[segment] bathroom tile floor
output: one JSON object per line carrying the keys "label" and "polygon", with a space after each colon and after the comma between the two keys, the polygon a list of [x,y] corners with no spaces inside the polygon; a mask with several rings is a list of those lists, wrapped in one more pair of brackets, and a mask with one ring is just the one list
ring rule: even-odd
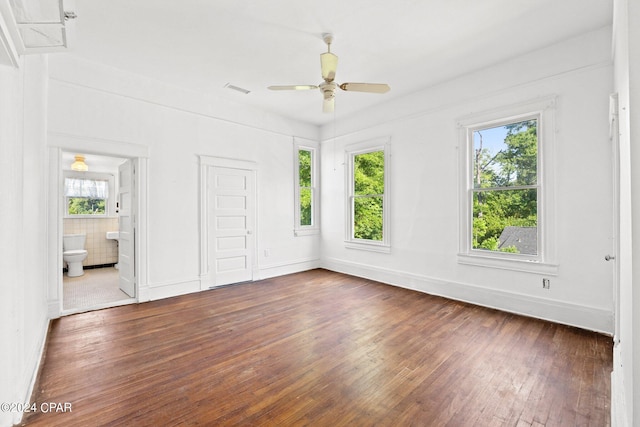
{"label": "bathroom tile floor", "polygon": [[106,268],[84,269],[84,275],[77,277],[68,277],[66,271],[63,276],[63,286],[64,290],[63,299],[63,311],[83,311],[108,307],[122,303],[133,301],[133,299],[119,289],[119,283],[118,270],[113,267],[104,267]]}

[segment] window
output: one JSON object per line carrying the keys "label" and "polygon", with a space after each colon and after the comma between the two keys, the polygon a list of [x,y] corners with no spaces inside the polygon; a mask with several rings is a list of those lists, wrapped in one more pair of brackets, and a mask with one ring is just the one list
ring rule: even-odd
{"label": "window", "polygon": [[471,191],[472,195],[472,250],[494,251],[538,256],[538,175],[537,171],[538,159],[538,118],[532,118],[523,121],[513,122],[498,126],[472,129],[473,146]]}
{"label": "window", "polygon": [[312,194],[313,194],[312,179],[312,151],[303,149],[299,149],[298,154],[299,180],[299,226],[309,226],[313,225]]}
{"label": "window", "polygon": [[[552,111],[555,101],[551,99],[545,102],[526,104],[514,107],[516,114],[508,116],[509,108],[504,112],[498,111],[483,117],[476,117],[479,121],[475,122],[472,118],[460,124],[462,151],[461,163],[464,176],[461,192],[461,247],[459,261],[466,263],[553,273],[554,266],[550,263],[554,258],[552,200],[552,163],[551,150],[544,150],[545,145],[551,144],[552,130]],[[551,270],[531,266],[532,261],[541,265],[546,264]],[[508,263],[526,261],[530,266],[524,267]],[[483,118],[491,118],[485,121],[479,120]],[[517,114],[520,109],[523,113]]]}
{"label": "window", "polygon": [[389,251],[389,196],[388,191],[389,151],[388,144],[379,141],[348,147],[347,154],[347,174],[347,233],[346,238],[347,246],[365,249],[387,252]]}
{"label": "window", "polygon": [[64,190],[65,210],[66,216],[107,216],[112,212],[109,195],[113,192],[113,176],[106,174],[97,174],[85,175],[67,172],[64,179]]}
{"label": "window", "polygon": [[319,228],[317,177],[317,167],[316,148],[295,144],[294,149],[295,156],[294,160],[295,168],[295,216],[295,235],[299,235],[318,234]]}

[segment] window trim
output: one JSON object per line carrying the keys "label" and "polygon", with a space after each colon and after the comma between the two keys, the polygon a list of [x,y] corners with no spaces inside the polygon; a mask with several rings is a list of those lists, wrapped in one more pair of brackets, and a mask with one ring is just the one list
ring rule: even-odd
{"label": "window trim", "polygon": [[[293,152],[294,166],[294,236],[299,236],[316,235],[320,233],[319,184],[319,161],[318,150],[315,146],[294,141],[294,148]],[[299,151],[310,151],[311,155],[311,183],[312,225],[301,225],[300,206],[300,187],[299,164]]]}
{"label": "window trim", "polygon": [[[554,143],[556,95],[467,116],[457,121],[459,136],[459,223],[459,244],[458,263],[462,264],[553,275],[557,274],[558,267],[556,263],[554,187],[554,160],[553,151]],[[473,131],[523,121],[529,119],[538,119],[538,162],[537,188],[538,222],[537,226],[538,240],[538,254],[534,256],[523,254],[516,254],[473,249],[472,242],[473,220],[472,216],[473,202],[472,180],[473,138]]]}
{"label": "window trim", "polygon": [[[391,151],[390,136],[371,140],[349,145],[345,147],[345,247],[354,249],[358,249],[386,253],[391,253],[391,248],[390,242],[391,232],[390,224],[391,210],[390,179],[391,173]],[[382,241],[377,241],[354,238],[353,216],[354,184],[354,159],[356,155],[368,153],[377,151],[384,151],[384,182],[383,207],[383,237]]]}
{"label": "window trim", "polygon": [[115,206],[115,178],[113,174],[96,172],[81,172],[65,170],[63,174],[63,189],[64,187],[66,178],[95,180],[108,182],[108,194],[105,205],[105,214],[88,215],[84,214],[78,215],[69,214],[68,209],[68,197],[64,195],[64,191],[62,192],[63,202],[63,217],[68,219],[85,218],[105,218],[117,216]]}

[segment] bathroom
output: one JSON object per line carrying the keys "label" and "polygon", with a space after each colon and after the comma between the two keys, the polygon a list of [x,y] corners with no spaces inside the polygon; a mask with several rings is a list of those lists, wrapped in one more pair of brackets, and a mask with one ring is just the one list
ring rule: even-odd
{"label": "bathroom", "polygon": [[120,289],[119,254],[119,210],[118,191],[119,167],[128,159],[82,153],[62,152],[62,170],[63,219],[63,311],[68,314],[113,306],[131,302],[133,295],[128,295]]}

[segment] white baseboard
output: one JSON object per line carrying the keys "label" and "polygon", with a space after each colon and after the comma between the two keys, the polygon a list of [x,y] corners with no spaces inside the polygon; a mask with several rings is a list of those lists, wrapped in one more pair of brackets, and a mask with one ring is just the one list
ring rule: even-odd
{"label": "white baseboard", "polygon": [[568,325],[607,334],[612,334],[613,316],[609,311],[590,307],[545,299],[462,283],[449,281],[421,275],[383,268],[332,258],[322,258],[321,267],[326,269],[369,279],[392,285],[500,310]]}
{"label": "white baseboard", "polygon": [[[145,286],[140,286],[138,292],[138,302],[152,301],[200,291],[209,289],[209,285],[205,283],[208,279],[208,275],[196,278],[192,278],[180,281],[176,281],[150,284]],[[306,259],[298,259],[276,264],[260,265],[254,273],[254,280],[258,280],[305,271],[320,267],[320,259],[316,258],[308,258]]]}
{"label": "white baseboard", "polygon": [[[21,402],[32,402],[32,396],[40,370],[41,364],[44,359],[44,353],[46,349],[46,345],[48,338],[48,334],[50,330],[51,319],[47,319],[44,326],[37,353],[32,356],[35,358],[33,365],[33,371],[32,369],[29,385]],[[13,425],[17,425],[21,423],[24,414],[21,412],[13,413]]]}
{"label": "white baseboard", "polygon": [[321,262],[319,258],[307,258],[303,259],[293,260],[281,263],[264,265],[260,265],[259,267],[257,280],[265,279],[309,270],[319,268]]}
{"label": "white baseboard", "polygon": [[177,296],[200,291],[200,278],[185,279],[187,280],[166,282],[150,284],[139,288],[138,302],[143,302],[150,301]]}
{"label": "white baseboard", "polygon": [[47,307],[48,312],[47,314],[49,319],[52,319],[59,318],[61,314],[61,303],[59,299],[54,299],[56,300],[48,300],[47,305],[48,303],[48,309]]}

